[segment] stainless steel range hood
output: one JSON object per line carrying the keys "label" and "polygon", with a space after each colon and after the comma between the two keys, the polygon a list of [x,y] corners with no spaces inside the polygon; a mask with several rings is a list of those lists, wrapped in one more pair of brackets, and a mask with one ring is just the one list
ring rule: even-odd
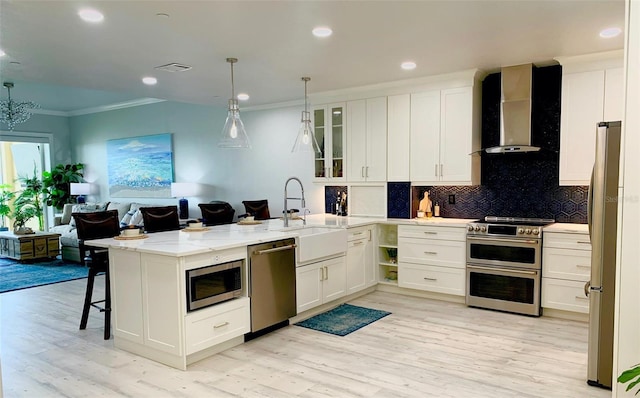
{"label": "stainless steel range hood", "polygon": [[501,101],[500,124],[500,145],[484,149],[488,153],[538,152],[540,148],[531,145],[531,115],[532,93],[532,80],[533,64],[528,64],[501,68]]}

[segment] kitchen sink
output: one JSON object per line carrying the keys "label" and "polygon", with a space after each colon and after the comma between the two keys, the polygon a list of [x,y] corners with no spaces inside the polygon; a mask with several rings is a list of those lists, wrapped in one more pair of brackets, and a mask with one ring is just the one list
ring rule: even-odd
{"label": "kitchen sink", "polygon": [[336,256],[345,253],[347,249],[347,231],[344,229],[339,229],[316,227],[302,227],[294,229],[286,229],[294,231],[298,235],[297,262],[298,264],[311,262],[325,258]]}

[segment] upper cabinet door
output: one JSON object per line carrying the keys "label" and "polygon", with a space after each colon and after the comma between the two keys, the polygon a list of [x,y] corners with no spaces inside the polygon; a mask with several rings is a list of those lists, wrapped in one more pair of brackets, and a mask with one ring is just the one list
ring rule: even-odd
{"label": "upper cabinet door", "polygon": [[345,136],[344,132],[345,108],[344,103],[338,103],[315,107],[312,112],[313,116],[314,132],[321,152],[315,154],[314,177],[316,182],[339,181],[344,180],[344,158]]}
{"label": "upper cabinet door", "polygon": [[347,128],[347,151],[348,155],[347,168],[347,180],[355,182],[366,181],[365,169],[366,163],[367,128],[366,111],[366,100],[358,100],[356,101],[348,101],[347,106],[348,121]]}
{"label": "upper cabinet door", "polygon": [[471,181],[472,151],[472,117],[473,111],[472,90],[471,86],[462,88],[445,90],[441,91],[441,120],[440,143],[440,180],[446,182],[460,182]]}
{"label": "upper cabinet door", "polygon": [[365,175],[368,182],[384,182],[387,178],[387,97],[378,97],[366,100],[367,118],[366,156]]}
{"label": "upper cabinet door", "polygon": [[417,181],[425,183],[439,182],[440,166],[439,152],[440,148],[440,119],[441,115],[440,106],[441,96],[439,90],[421,93],[411,94],[411,101],[410,132],[410,178],[412,182]]}
{"label": "upper cabinet door", "polygon": [[410,105],[411,103],[409,94],[401,94],[387,97],[387,175],[388,181],[397,182],[403,182],[410,181]]}
{"label": "upper cabinet door", "polygon": [[563,75],[562,84],[560,157],[559,179],[561,185],[588,185],[595,158],[595,137],[597,124],[603,120],[605,70],[592,71],[573,73]]}

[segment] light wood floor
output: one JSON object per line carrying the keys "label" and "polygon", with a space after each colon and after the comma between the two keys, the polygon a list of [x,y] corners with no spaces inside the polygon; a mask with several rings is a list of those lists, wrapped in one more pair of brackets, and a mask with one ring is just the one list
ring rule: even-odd
{"label": "light wood floor", "polygon": [[549,318],[534,318],[471,308],[462,305],[376,292],[352,301],[356,305],[391,311],[391,315],[345,337],[339,337],[295,326],[290,326],[192,365],[183,372],[114,348],[113,341],[102,340],[102,316],[95,310],[91,314],[88,330],[79,331],[78,326],[85,279],[8,293],[0,294],[0,355],[5,397],[222,397],[233,396],[256,397],[543,397],[610,397],[610,392],[586,385],[587,324]]}

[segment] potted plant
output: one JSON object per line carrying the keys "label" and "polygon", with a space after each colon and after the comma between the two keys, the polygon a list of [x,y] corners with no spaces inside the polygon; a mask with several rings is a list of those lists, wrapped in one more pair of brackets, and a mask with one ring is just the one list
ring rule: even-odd
{"label": "potted plant", "polygon": [[[620,383],[625,383],[630,382],[627,387],[625,391],[629,392],[628,391],[640,384],[640,364],[626,370],[618,377],[617,381]],[[640,389],[634,394],[637,395],[640,393]]]}
{"label": "potted plant", "polygon": [[43,187],[42,191],[43,195],[43,200],[48,206],[52,206],[58,210],[62,210],[65,204],[73,202],[70,193],[70,183],[77,183],[83,181],[83,174],[84,164],[80,163],[63,165],[59,164],[53,168],[50,172],[47,171],[43,172]]}
{"label": "potted plant", "polygon": [[14,202],[14,210],[13,214],[14,224],[14,233],[19,234],[32,233],[31,229],[26,227],[26,223],[32,218],[37,217],[39,224],[39,230],[44,230],[44,222],[41,198],[43,187],[41,180],[37,178],[35,166],[33,177],[20,177],[18,180],[24,188],[22,191],[18,192]]}
{"label": "potted plant", "polygon": [[8,184],[2,184],[0,187],[0,231],[6,231],[9,229],[6,225],[6,218],[10,215],[11,211],[9,204],[9,202],[13,199],[15,195],[12,190],[12,185]]}

